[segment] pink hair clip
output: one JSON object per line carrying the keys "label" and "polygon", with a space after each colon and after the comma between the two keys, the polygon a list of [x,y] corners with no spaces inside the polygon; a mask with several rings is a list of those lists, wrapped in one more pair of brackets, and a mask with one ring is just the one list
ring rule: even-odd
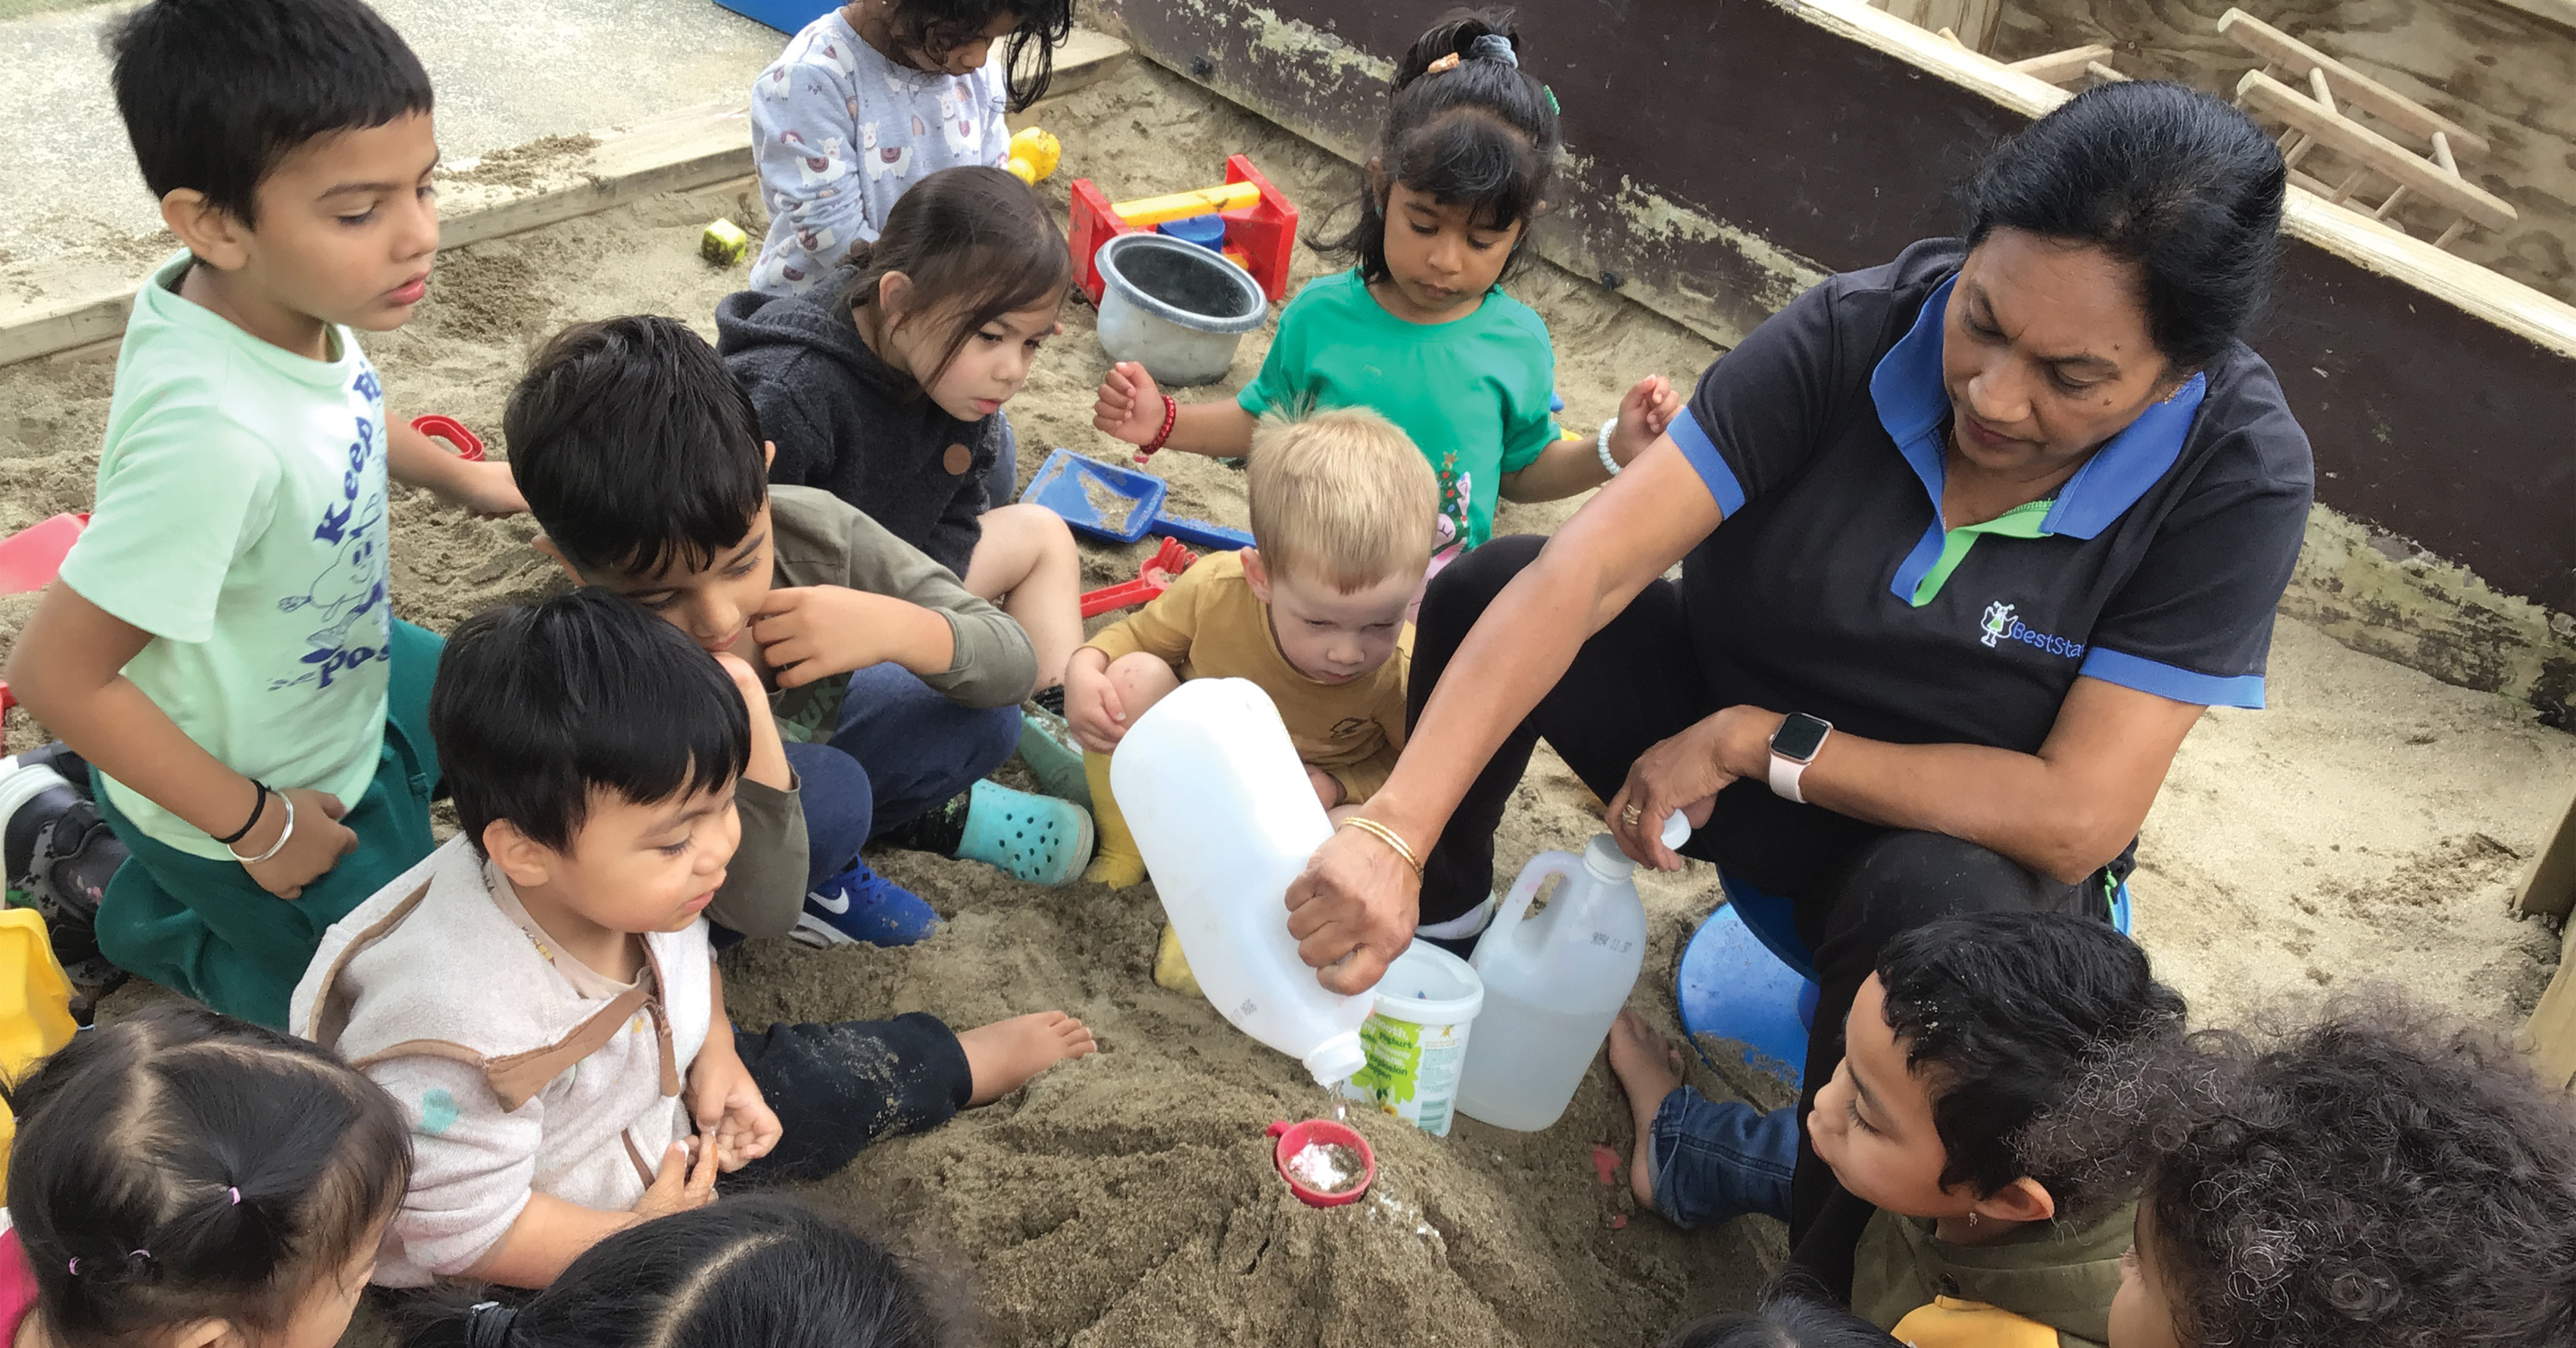
{"label": "pink hair clip", "polygon": [[230,1199],[231,1204],[237,1206],[241,1201],[241,1195],[238,1187],[228,1187],[227,1191]]}
{"label": "pink hair clip", "polygon": [[73,1258],[68,1261],[67,1267],[67,1271],[70,1276],[77,1277],[79,1272],[79,1259]]}
{"label": "pink hair clip", "polygon": [[1452,52],[1429,63],[1425,70],[1426,75],[1444,73],[1455,69],[1462,63],[1459,54]]}

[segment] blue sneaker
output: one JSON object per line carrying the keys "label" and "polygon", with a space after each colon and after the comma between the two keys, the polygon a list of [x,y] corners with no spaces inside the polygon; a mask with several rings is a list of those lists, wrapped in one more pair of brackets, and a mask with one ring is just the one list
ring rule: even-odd
{"label": "blue sneaker", "polygon": [[829,878],[806,896],[803,913],[790,935],[796,941],[819,949],[860,942],[888,948],[918,943],[933,934],[943,921],[929,904],[902,887],[874,872],[862,858],[845,870]]}

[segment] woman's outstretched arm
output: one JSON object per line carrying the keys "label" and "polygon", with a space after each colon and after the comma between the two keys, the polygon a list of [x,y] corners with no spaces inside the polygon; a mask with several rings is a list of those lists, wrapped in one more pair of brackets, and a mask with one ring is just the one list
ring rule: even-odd
{"label": "woman's outstretched arm", "polygon": [[[1564,674],[1583,643],[1722,522],[1716,500],[1678,447],[1666,435],[1583,506],[1481,615],[1443,674],[1386,785],[1369,801],[1367,816],[1402,836],[1418,856],[1427,854],[1463,795],[1502,742]],[[1323,845],[1288,891],[1289,930],[1326,987],[1350,994],[1373,986],[1413,937],[1419,881],[1388,844],[1357,829],[1344,829]]]}

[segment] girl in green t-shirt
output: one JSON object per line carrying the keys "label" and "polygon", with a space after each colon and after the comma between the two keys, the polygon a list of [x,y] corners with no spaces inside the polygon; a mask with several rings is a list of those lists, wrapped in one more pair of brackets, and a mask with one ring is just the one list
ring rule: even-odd
{"label": "girl in green t-shirt", "polygon": [[1490,536],[1496,497],[1525,502],[1565,498],[1599,485],[1657,438],[1682,400],[1660,375],[1639,380],[1596,436],[1566,437],[1551,412],[1555,358],[1543,320],[1497,286],[1523,254],[1529,223],[1543,207],[1559,146],[1554,95],[1517,64],[1519,39],[1509,9],[1491,9],[1441,22],[1413,44],[1399,68],[1387,123],[1365,171],[1357,222],[1349,233],[1320,247],[1352,256],[1354,268],[1312,281],[1287,305],[1259,377],[1234,400],[1183,405],[1161,392],[1137,363],[1115,365],[1099,391],[1094,424],[1149,453],[1164,448],[1220,456],[1245,454],[1259,416],[1363,405],[1388,417],[1411,437],[1440,476],[1442,542],[1472,548]]}

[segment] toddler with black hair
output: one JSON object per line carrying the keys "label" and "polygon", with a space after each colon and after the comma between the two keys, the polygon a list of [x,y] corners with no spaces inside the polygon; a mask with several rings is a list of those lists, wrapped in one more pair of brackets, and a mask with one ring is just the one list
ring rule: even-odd
{"label": "toddler with black hair", "polygon": [[1639,380],[1596,436],[1564,437],[1553,418],[1555,358],[1544,320],[1499,287],[1528,251],[1530,229],[1546,206],[1560,149],[1556,97],[1521,65],[1521,38],[1511,9],[1488,8],[1446,17],[1415,41],[1398,64],[1387,120],[1363,172],[1356,223],[1345,236],[1311,245],[1354,258],[1355,268],[1311,281],[1285,307],[1260,375],[1232,401],[1180,405],[1135,362],[1117,364],[1099,389],[1094,423],[1103,433],[1143,447],[1225,456],[1246,455],[1260,416],[1353,406],[1374,408],[1411,437],[1439,477],[1441,541],[1472,549],[1490,537],[1496,500],[1559,500],[1599,485],[1654,442],[1682,401],[1661,375]]}
{"label": "toddler with black hair", "polygon": [[942,1348],[958,1341],[951,1300],[934,1296],[921,1271],[850,1227],[786,1197],[760,1195],[733,1199],[637,1226],[610,1236],[579,1258],[550,1286],[519,1306],[453,1297],[427,1314],[409,1338],[410,1348],[694,1348]]}
{"label": "toddler with black hair", "polygon": [[1995,912],[1948,917],[1890,938],[1846,1019],[1846,1053],[1808,1116],[1813,1145],[1837,1182],[1821,1214],[1793,1252],[1793,1262],[1834,1293],[1847,1288],[1853,1310],[1918,1348],[2097,1348],[2105,1342],[2130,1224],[2126,1190],[2105,1180],[2101,1157],[2075,1154],[2045,1160],[2025,1144],[2029,1129],[2113,1055],[2180,1038],[2186,1008],[2180,996],[2154,980],[2146,953],[2105,922],[2053,912]]}
{"label": "toddler with black hair", "polygon": [[325,1348],[339,1341],[374,1267],[381,1239],[402,1199],[409,1165],[407,1129],[394,1104],[378,1087],[325,1050],[274,1030],[170,1000],[79,1035],[7,1092],[21,1123],[8,1161],[9,1206],[0,1228],[0,1338],[42,1348],[193,1348],[247,1343],[272,1348]]}
{"label": "toddler with black hair", "polygon": [[87,1002],[121,976],[92,955],[226,1012],[275,1025],[322,929],[430,849],[429,801],[438,773],[418,721],[439,642],[389,613],[388,475],[484,511],[521,509],[504,464],[463,462],[394,417],[357,334],[399,328],[424,298],[439,237],[431,176],[438,157],[429,78],[399,35],[359,0],[155,0],[114,21],[109,34],[116,99],[145,181],[182,246],[141,285],[124,332],[89,520],[11,653],[5,677],[22,702],[64,742],[0,765],[9,880],[28,883]]}
{"label": "toddler with black hair", "polygon": [[357,1065],[393,1096],[412,1132],[416,1166],[374,1278],[395,1287],[460,1276],[524,1287],[544,1286],[599,1239],[646,1219],[710,1202],[719,1171],[759,1183],[826,1177],[878,1136],[920,1130],[1013,1091],[1054,1062],[1092,1052],[1090,1032],[1059,1011],[1022,1016],[960,1035],[925,1013],[875,1023],[786,1024],[739,1036],[729,1021],[705,921],[742,835],[734,803],[765,705],[746,665],[707,658],[674,626],[606,590],[581,589],[547,601],[477,614],[454,632],[431,699],[430,716],[462,832],[332,928],[293,1000],[294,1028]]}
{"label": "toddler with black hair", "polygon": [[2143,1181],[2132,1242],[2108,1325],[2110,1348],[2548,1348],[2576,1343],[2576,1099],[2535,1079],[2526,1060],[2490,1032],[2443,1021],[2384,995],[2334,1003],[2319,1020],[2280,1033],[2205,1032],[2098,1076],[2033,1139],[2040,1150],[2126,1163],[2116,1179]]}

